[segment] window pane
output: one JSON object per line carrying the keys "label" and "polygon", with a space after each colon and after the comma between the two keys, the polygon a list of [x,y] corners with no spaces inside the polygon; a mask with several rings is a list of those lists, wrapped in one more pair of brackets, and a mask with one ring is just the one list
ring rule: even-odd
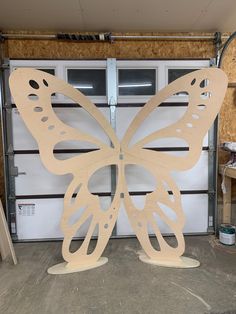
{"label": "window pane", "polygon": [[54,75],[55,75],[55,69],[44,69],[40,68],[37,70],[40,70],[49,74]]}
{"label": "window pane", "polygon": [[[195,71],[199,69],[168,69],[168,84],[181,77],[185,75]],[[184,92],[181,92],[176,94],[177,95],[181,95],[183,96],[188,94]],[[201,82],[200,85],[200,87],[204,87],[206,84],[205,82]]]}
{"label": "window pane", "polygon": [[198,69],[168,69],[168,84],[181,77],[189,73],[196,71]]}
{"label": "window pane", "polygon": [[91,96],[105,96],[106,94],[106,71],[103,69],[69,69],[67,70],[68,74],[68,83],[72,85],[83,93],[83,94]]}
{"label": "window pane", "polygon": [[119,75],[119,95],[154,95],[156,91],[156,70],[154,69],[120,69],[118,73]]}

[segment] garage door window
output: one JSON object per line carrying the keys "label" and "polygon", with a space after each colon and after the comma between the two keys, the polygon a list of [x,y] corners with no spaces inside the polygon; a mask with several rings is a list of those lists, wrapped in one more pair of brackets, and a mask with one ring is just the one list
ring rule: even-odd
{"label": "garage door window", "polygon": [[67,72],[68,83],[72,85],[84,94],[88,96],[105,96],[106,94],[106,70],[104,69],[68,69]]}
{"label": "garage door window", "polygon": [[156,70],[154,69],[120,69],[118,72],[118,76],[119,86],[118,84],[119,91],[119,95],[124,96],[129,95],[154,95],[156,92]]}

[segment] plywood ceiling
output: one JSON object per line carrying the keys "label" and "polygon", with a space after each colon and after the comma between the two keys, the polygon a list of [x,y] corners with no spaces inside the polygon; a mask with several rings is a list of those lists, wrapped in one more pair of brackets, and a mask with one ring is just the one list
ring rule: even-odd
{"label": "plywood ceiling", "polygon": [[236,30],[236,0],[121,0],[117,1],[111,0],[42,0],[38,1],[26,0],[0,0],[0,30],[31,30],[72,31],[119,32],[151,31],[156,32],[161,31],[182,32],[197,31],[210,32],[214,31],[231,32]]}

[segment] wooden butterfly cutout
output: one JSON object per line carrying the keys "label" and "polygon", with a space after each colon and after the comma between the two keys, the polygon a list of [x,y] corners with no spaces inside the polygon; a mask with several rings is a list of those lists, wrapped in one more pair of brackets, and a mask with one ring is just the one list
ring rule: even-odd
{"label": "wooden butterfly cutout", "polygon": [[[180,171],[191,168],[198,161],[202,148],[202,140],[219,112],[227,87],[227,77],[221,69],[211,68],[195,71],[176,80],[160,91],[146,103],[133,120],[120,143],[111,126],[104,116],[88,98],[67,83],[49,74],[38,70],[26,68],[19,68],[10,75],[10,89],[15,102],[26,125],[38,143],[41,160],[48,170],[58,175],[71,173],[73,178],[65,194],[64,201],[64,210],[61,220],[61,225],[64,235],[62,250],[63,257],[68,262],[66,266],[68,270],[86,269],[98,263],[115,225],[122,198],[129,220],[146,255],[150,261],[172,261],[178,264],[185,248],[185,244],[182,231],[185,223],[185,217],[182,209],[180,191],[171,177],[170,173],[175,170]],[[85,109],[100,125],[111,141],[111,146],[105,144],[98,139],[65,124],[56,115],[51,104],[51,96],[55,93],[59,93],[68,97]],[[141,124],[154,110],[158,106],[171,96],[182,91],[188,93],[189,97],[188,107],[184,115],[176,123],[156,131],[145,137],[134,144],[130,145],[131,141]],[[150,171],[157,181],[156,189],[151,193],[147,194],[143,210],[136,208],[130,197],[125,178],[125,165],[139,165]],[[115,194],[110,207],[105,211],[101,209],[98,196],[91,194],[88,188],[88,180],[98,169],[115,164],[117,168],[117,182]],[[66,160],[60,160],[55,157],[53,151],[57,143],[71,140],[88,142],[98,146],[98,150],[76,156]],[[159,139],[173,137],[185,140],[189,146],[189,150],[186,156],[174,156],[165,152],[155,151],[145,148],[147,144]],[[156,214],[169,226],[176,238],[178,245],[173,248],[163,237],[154,218]],[[89,228],[81,246],[76,252],[70,252],[70,244],[77,231],[86,221],[90,221]],[[96,245],[92,253],[88,253],[89,243],[96,227],[98,230],[98,236]],[[150,240],[148,232],[148,225],[152,228],[159,244],[160,250],[155,249]],[[176,220],[170,219],[163,210],[161,204],[168,207],[176,214]],[[84,208],[82,215],[75,223],[71,223],[71,218],[80,208]],[[74,193],[78,193],[74,199]]]}

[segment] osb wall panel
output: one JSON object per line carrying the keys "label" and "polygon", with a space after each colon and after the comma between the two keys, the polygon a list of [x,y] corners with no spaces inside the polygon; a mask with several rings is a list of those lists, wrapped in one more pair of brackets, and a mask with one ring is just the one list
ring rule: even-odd
{"label": "osb wall panel", "polygon": [[43,40],[8,40],[9,50],[9,56],[12,58],[36,58],[69,59],[98,59],[109,58],[134,59],[170,58],[206,58],[214,56],[214,48],[212,44],[208,42],[202,42],[198,41],[194,42],[177,41],[173,42],[161,41],[117,41],[113,43],[73,43]]}
{"label": "osb wall panel", "polygon": [[236,141],[236,88],[228,88],[220,114],[219,132],[220,140],[221,142],[232,141]]}
{"label": "osb wall panel", "polygon": [[[10,58],[43,59],[105,59],[111,57],[123,59],[158,59],[167,58],[171,59],[176,58],[180,59],[191,58],[209,58],[214,57],[215,53],[214,45],[208,41],[142,41],[124,41],[118,40],[113,43],[100,42],[86,43],[79,43],[48,40],[16,40],[12,39],[5,42],[8,50],[8,55]],[[236,105],[236,89],[229,88],[221,111],[220,120],[220,133],[219,131],[220,142],[227,141],[236,141],[236,125],[235,121]],[[232,42],[223,61],[223,67],[229,77],[229,82],[236,82],[236,42]],[[228,155],[224,153],[220,152],[219,159],[221,163],[227,161]],[[139,32],[134,35],[141,35]],[[178,34],[169,34],[173,36]],[[236,199],[236,190],[234,196]],[[153,35],[159,35],[158,33]]]}
{"label": "osb wall panel", "polygon": [[[221,143],[228,141],[232,141],[236,142],[236,87],[228,88],[226,96],[220,113],[219,126],[219,139]],[[236,39],[234,39],[228,47],[224,56],[222,64],[222,68],[227,74],[229,79],[229,83],[236,83]],[[219,163],[223,164],[227,162],[230,158],[230,154],[219,149]],[[236,201],[236,180],[233,180],[232,193],[232,198]],[[223,199],[222,198],[222,194],[221,189],[222,188],[218,187],[219,193],[219,200]],[[219,183],[221,183],[221,178],[219,178]]]}
{"label": "osb wall panel", "polygon": [[[221,141],[236,141],[236,125],[235,121],[236,115],[236,88],[228,88],[228,89],[223,106],[221,111],[220,118],[220,126],[219,133]],[[234,39],[228,47],[224,56],[222,64],[222,68],[228,76],[230,83],[236,83],[236,39]]]}

